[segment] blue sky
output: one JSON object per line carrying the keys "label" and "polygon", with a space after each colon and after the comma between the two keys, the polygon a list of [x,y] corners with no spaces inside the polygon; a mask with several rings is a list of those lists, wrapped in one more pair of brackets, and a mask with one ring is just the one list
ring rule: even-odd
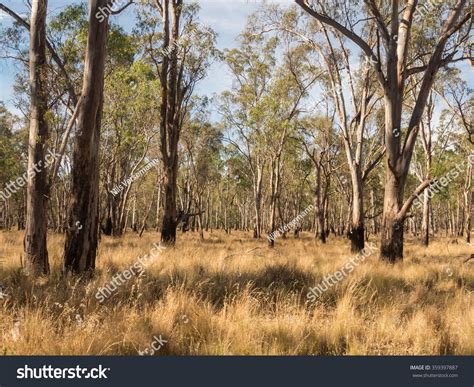
{"label": "blue sky", "polygon": [[[236,37],[244,28],[248,16],[258,9],[262,0],[198,0],[201,7],[200,20],[204,23],[210,25],[218,34],[218,49],[231,48],[237,46]],[[198,94],[212,95],[231,87],[231,80],[226,68],[222,63],[216,63],[210,68],[208,77],[202,81],[197,90]],[[11,61],[0,60],[0,101],[4,101],[9,108],[13,108],[11,103],[13,82],[15,71],[15,64]],[[134,11],[132,5],[123,14],[113,17],[113,21],[126,29],[132,28],[134,21]],[[70,4],[80,2],[76,0],[49,0],[49,6],[48,15],[54,15]],[[24,0],[2,0],[4,4],[24,16],[30,14]],[[8,25],[12,22],[10,16],[0,13],[0,25]],[[291,4],[292,0],[272,0],[282,4]]]}
{"label": "blue sky", "polygon": [[[248,16],[257,10],[262,3],[262,0],[197,0],[201,7],[200,18],[202,22],[211,26],[218,34],[218,48],[223,49],[237,46],[236,38],[245,26]],[[211,96],[231,87],[231,79],[226,66],[222,63],[216,63],[208,70],[208,77],[200,83],[197,89],[197,94]],[[13,82],[16,69],[13,60],[0,60],[0,101],[4,101],[7,106],[13,110],[12,102]],[[113,16],[113,21],[128,30],[134,25],[134,11],[132,6],[125,12],[117,16]],[[25,0],[2,0],[4,4],[26,17],[29,13]],[[59,12],[71,3],[78,3],[78,0],[49,0],[49,15],[53,15]],[[465,79],[471,88],[474,88],[474,79],[472,70],[467,62],[458,65],[462,70]],[[8,25],[12,22],[10,17],[0,12],[0,25]],[[267,0],[267,3],[278,3],[284,5],[293,5],[293,0]],[[216,118],[215,111],[212,116]],[[81,0],[84,4],[87,0]],[[355,48],[354,53],[359,51]]]}

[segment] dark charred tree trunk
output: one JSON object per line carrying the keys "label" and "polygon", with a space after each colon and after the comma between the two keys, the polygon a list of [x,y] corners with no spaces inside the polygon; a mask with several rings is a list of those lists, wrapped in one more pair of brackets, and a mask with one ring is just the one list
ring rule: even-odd
{"label": "dark charred tree trunk", "polygon": [[325,212],[324,210],[325,206],[324,201],[321,197],[321,183],[322,185],[321,176],[321,171],[322,167],[319,163],[316,168],[316,178],[315,201],[315,210],[317,218],[318,234],[317,236],[322,243],[326,243],[326,238],[327,236],[325,228]]}
{"label": "dark charred tree trunk", "polygon": [[351,253],[358,253],[364,249],[365,238],[364,215],[363,188],[362,177],[359,170],[357,170],[355,178],[356,184],[352,184],[353,189],[353,193],[352,218],[350,234],[351,246]]}
{"label": "dark charred tree trunk", "polygon": [[424,246],[428,247],[429,245],[429,231],[430,215],[430,211],[431,201],[427,191],[425,191],[424,194],[423,205],[422,226],[422,242]]}
{"label": "dark charred tree trunk", "polygon": [[176,158],[176,162],[174,163],[165,170],[165,180],[164,178],[165,193],[164,212],[161,230],[161,242],[168,244],[174,244],[176,241],[176,231],[178,224],[177,218],[176,203],[177,179],[177,155]]}
{"label": "dark charred tree trunk", "polygon": [[113,235],[112,234],[113,227],[112,224],[112,220],[110,216],[109,215],[106,219],[105,225],[102,227],[102,231],[104,235],[109,236]]}
{"label": "dark charred tree trunk", "polygon": [[403,259],[403,241],[404,235],[403,224],[398,223],[392,219],[384,219],[382,231],[381,248],[381,256],[383,260],[389,263],[395,263]]}
{"label": "dark charred tree trunk", "polygon": [[350,232],[351,248],[351,252],[353,253],[357,253],[364,249],[365,237],[365,229],[363,224],[359,224],[357,227],[353,227],[351,231]]}

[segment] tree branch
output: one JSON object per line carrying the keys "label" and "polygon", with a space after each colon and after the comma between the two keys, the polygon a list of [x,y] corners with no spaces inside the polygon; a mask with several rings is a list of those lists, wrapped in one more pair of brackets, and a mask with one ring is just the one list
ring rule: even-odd
{"label": "tree branch", "polygon": [[115,15],[119,14],[129,7],[131,5],[134,3],[134,0],[129,0],[129,2],[127,3],[119,9],[111,12],[111,15]]}
{"label": "tree branch", "polygon": [[411,207],[414,201],[418,196],[420,194],[435,180],[429,179],[427,179],[422,182],[410,196],[405,202],[401,209],[400,210],[397,215],[397,219],[400,221],[406,218],[406,215]]}
{"label": "tree branch", "polygon": [[369,59],[376,73],[379,82],[384,89],[386,85],[385,77],[382,71],[380,60],[374,53],[368,43],[362,39],[359,35],[343,26],[335,20],[327,16],[321,14],[312,9],[307,2],[307,0],[295,0],[298,5],[303,9],[310,15],[322,23],[326,24],[334,28],[351,40],[360,47]]}
{"label": "tree branch", "polygon": [[365,169],[362,176],[362,180],[365,181],[372,170],[378,165],[380,161],[383,157],[385,155],[386,149],[384,148],[376,157]]}
{"label": "tree branch", "polygon": [[[46,45],[50,53],[53,60],[57,65],[61,71],[65,79],[66,85],[72,101],[73,105],[77,105],[78,99],[75,90],[74,86],[65,68],[65,64],[61,59],[48,39],[46,39]],[[0,3],[0,9],[9,15],[18,22],[18,23],[29,31],[30,29],[30,24],[26,21],[19,15],[11,9],[6,6],[2,3]]]}

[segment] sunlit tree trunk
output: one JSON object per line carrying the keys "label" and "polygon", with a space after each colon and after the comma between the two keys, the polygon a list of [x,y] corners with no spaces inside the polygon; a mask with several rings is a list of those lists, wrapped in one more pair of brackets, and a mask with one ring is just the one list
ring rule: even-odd
{"label": "sunlit tree trunk", "polygon": [[30,108],[30,125],[28,153],[28,169],[26,227],[24,242],[24,255],[25,270],[28,275],[36,276],[49,274],[49,267],[47,245],[47,228],[48,220],[47,209],[49,193],[49,185],[47,181],[47,173],[45,159],[45,153],[49,134],[48,125],[46,117],[47,107],[46,81],[47,77],[46,46],[46,26],[47,0],[33,0],[32,7],[29,59],[31,103]]}
{"label": "sunlit tree trunk", "polygon": [[464,223],[464,227],[466,242],[469,243],[472,241],[470,236],[471,232],[471,225],[472,203],[473,193],[472,189],[472,185],[473,165],[474,160],[470,161],[472,162],[468,162],[466,173],[464,190],[463,194],[464,198],[464,210],[465,216]]}
{"label": "sunlit tree trunk", "polygon": [[255,211],[254,234],[254,238],[260,238],[261,234],[262,220],[262,200],[263,178],[263,171],[264,165],[262,164],[257,166],[256,176],[254,178],[254,191]]}
{"label": "sunlit tree trunk", "polygon": [[100,131],[103,101],[104,77],[104,71],[106,52],[106,42],[108,26],[108,20],[100,21],[96,16],[99,9],[110,5],[110,0],[90,0],[88,37],[81,97],[82,101],[78,115],[77,124],[77,131],[74,143],[72,162],[72,183],[65,243],[64,260],[64,273],[90,274],[94,271],[97,251],[99,222],[99,153]]}

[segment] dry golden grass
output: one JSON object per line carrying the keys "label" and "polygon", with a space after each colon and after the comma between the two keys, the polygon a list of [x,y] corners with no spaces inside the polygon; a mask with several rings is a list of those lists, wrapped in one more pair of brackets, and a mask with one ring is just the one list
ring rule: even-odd
{"label": "dry golden grass", "polygon": [[449,245],[447,240],[437,240],[427,249],[413,242],[407,243],[404,262],[394,266],[378,263],[376,252],[340,283],[331,288],[312,304],[306,298],[308,289],[342,266],[348,258],[348,240],[331,240],[323,247],[307,233],[300,239],[277,240],[275,250],[267,249],[264,239],[257,242],[244,233],[234,233],[230,236],[219,232],[207,235],[203,243],[193,234],[179,235],[177,248],[169,248],[151,263],[143,274],[130,280],[101,305],[95,297],[96,292],[117,273],[129,268],[140,256],[148,253],[160,236],[155,233],[145,234],[142,239],[130,234],[121,239],[103,238],[99,250],[97,275],[88,284],[59,278],[63,237],[55,235],[48,237],[52,273],[49,279],[30,286],[21,273],[22,234],[0,232],[0,256],[7,258],[1,276],[9,298],[0,301],[0,349],[3,354],[40,355],[134,355],[150,345],[154,336],[166,339],[167,343],[154,355],[251,355],[323,355],[414,354],[419,355],[474,354],[474,309],[473,304],[474,276],[473,263],[462,264],[473,248],[463,243]]}

